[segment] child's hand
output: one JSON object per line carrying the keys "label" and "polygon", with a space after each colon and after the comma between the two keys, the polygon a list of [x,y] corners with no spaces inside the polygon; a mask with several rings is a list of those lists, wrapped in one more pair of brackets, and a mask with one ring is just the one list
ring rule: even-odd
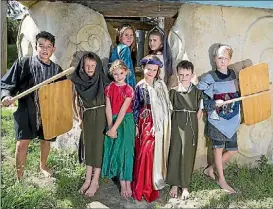
{"label": "child's hand", "polygon": [[78,121],[80,129],[82,129],[83,123],[82,125],[82,120],[80,118],[79,121]]}
{"label": "child's hand", "polygon": [[202,109],[199,109],[197,113],[197,119],[199,120],[203,117],[203,113]]}
{"label": "child's hand", "polygon": [[216,100],[215,102],[217,107],[219,107],[223,105],[224,104],[224,100]]}
{"label": "child's hand", "polygon": [[155,136],[155,130],[154,125],[151,130],[152,136]]}
{"label": "child's hand", "polygon": [[136,131],[135,136],[138,137],[139,133],[138,127],[136,125]]}
{"label": "child's hand", "polygon": [[111,138],[117,138],[117,131],[114,129],[112,128],[105,134]]}
{"label": "child's hand", "polygon": [[13,101],[11,96],[8,96],[4,97],[1,103],[6,107],[10,106],[14,101]]}

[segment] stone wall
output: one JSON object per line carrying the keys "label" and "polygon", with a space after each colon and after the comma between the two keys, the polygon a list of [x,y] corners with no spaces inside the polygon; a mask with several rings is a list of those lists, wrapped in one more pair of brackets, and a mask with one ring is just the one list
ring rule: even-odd
{"label": "stone wall", "polygon": [[[38,32],[44,30],[53,34],[56,38],[56,50],[51,59],[57,63],[60,64],[63,69],[67,69],[70,65],[73,58],[73,54],[77,51],[91,51],[97,53],[103,61],[104,67],[106,67],[108,63],[108,59],[112,42],[103,16],[91,9],[80,4],[42,1],[34,4],[29,9],[29,15],[25,16],[21,23],[19,31],[17,44],[18,48],[19,56],[32,55],[36,55],[35,46],[35,37]],[[52,145],[56,148],[63,149],[76,150],[78,146],[78,141],[80,134],[80,129],[77,122],[73,120],[73,127],[71,131],[58,137],[57,141]],[[26,2],[20,2],[24,4]]]}
{"label": "stone wall", "polygon": [[[183,59],[188,59],[194,63],[196,72],[198,77],[210,70],[213,63],[211,60],[211,47],[217,43],[225,43],[230,45],[234,50],[232,59],[232,63],[247,59],[251,59],[254,64],[265,62],[269,64],[270,78],[271,83],[273,80],[273,10],[258,9],[250,8],[242,8],[196,5],[184,4],[180,9],[177,19],[169,35],[169,42],[171,46],[174,62],[174,66]],[[250,126],[242,124],[238,133],[239,154],[235,158],[240,164],[253,163],[262,155],[266,155],[273,163],[273,116],[269,120]],[[195,167],[198,168],[206,165],[207,145],[203,132],[204,128],[204,122],[200,122],[200,128],[199,141],[196,164]]]}
{"label": "stone wall", "polygon": [[[184,4],[181,7],[176,21],[169,34],[169,41],[171,46],[174,62],[174,66],[181,60],[186,58],[192,61],[195,66],[197,77],[210,70],[213,63],[211,60],[211,47],[218,43],[225,43],[231,45],[234,50],[234,54],[232,60],[233,63],[250,58],[254,64],[262,62],[268,63],[270,72],[270,80],[273,81],[273,10],[211,6]],[[56,36],[56,44],[57,50],[51,58],[65,69],[71,64],[73,52],[85,50],[95,52],[103,59],[106,66],[112,42],[103,16],[91,9],[79,4],[41,1],[34,4],[30,9],[30,15],[25,17],[22,21],[18,37],[19,56],[35,54],[35,36],[39,30],[46,30],[52,33]],[[273,163],[273,116],[269,120],[250,126],[242,124],[238,133],[239,153],[235,158],[241,164],[248,163],[252,163],[262,155],[266,155]],[[206,166],[207,152],[211,150],[207,148],[208,144],[204,136],[204,122],[200,121],[200,127],[199,142],[195,168]],[[73,148],[77,147],[77,141],[80,130],[74,120],[74,127],[70,132],[59,137],[55,146]],[[111,30],[111,34],[114,35],[114,30]]]}
{"label": "stone wall", "polygon": [[56,2],[41,1],[36,3],[31,7],[29,9],[29,15],[22,20],[18,36],[18,48],[20,56],[35,54],[35,35],[40,31],[44,30],[50,32],[56,36],[56,50],[51,59],[61,65],[63,69],[67,69],[70,65],[73,55],[77,51],[92,51],[98,54],[104,62],[106,66],[108,59],[112,42],[103,16],[91,9],[80,4]]}

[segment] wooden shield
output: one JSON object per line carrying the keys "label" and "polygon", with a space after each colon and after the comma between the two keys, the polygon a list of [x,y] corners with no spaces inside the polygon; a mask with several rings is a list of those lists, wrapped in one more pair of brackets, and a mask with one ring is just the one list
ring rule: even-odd
{"label": "wooden shield", "polygon": [[73,124],[72,111],[72,82],[69,80],[64,80],[41,87],[38,92],[39,96],[40,109],[41,113],[41,117],[44,134],[44,139],[50,139],[60,135],[67,132],[72,129]]}
{"label": "wooden shield", "polygon": [[267,119],[271,116],[271,103],[270,88],[269,75],[268,64],[262,63],[252,66],[251,66],[241,70],[239,74],[239,79],[241,96],[245,96],[266,91],[269,92],[268,93],[242,100],[242,104],[244,119],[244,123],[247,125],[251,125],[263,121]]}

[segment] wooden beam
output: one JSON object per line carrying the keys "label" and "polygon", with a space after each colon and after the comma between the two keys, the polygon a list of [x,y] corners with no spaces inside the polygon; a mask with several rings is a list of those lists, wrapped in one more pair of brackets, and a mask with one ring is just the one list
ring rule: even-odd
{"label": "wooden beam", "polygon": [[139,20],[131,19],[119,19],[105,18],[105,20],[106,22],[111,24],[113,26],[111,27],[118,28],[121,24],[125,24],[127,23],[131,25],[137,30],[141,30],[148,31],[152,29],[155,25],[154,24],[150,24],[143,22]]}
{"label": "wooden beam", "polygon": [[6,73],[7,69],[7,23],[6,19],[7,13],[7,1],[1,1],[0,5],[1,15],[0,20],[1,18],[1,76],[2,76]]}
{"label": "wooden beam", "polygon": [[168,35],[170,31],[170,30],[174,24],[176,20],[176,16],[175,18],[165,18],[165,25],[164,30],[168,38]]}
{"label": "wooden beam", "polygon": [[[78,3],[93,9],[99,12],[105,17],[171,17],[175,16],[182,4],[182,2],[169,1],[149,0],[127,0],[129,1],[121,0],[117,1],[113,0],[95,0],[91,1],[83,0],[76,0],[72,3]],[[67,3],[71,2],[70,0],[66,0]]]}

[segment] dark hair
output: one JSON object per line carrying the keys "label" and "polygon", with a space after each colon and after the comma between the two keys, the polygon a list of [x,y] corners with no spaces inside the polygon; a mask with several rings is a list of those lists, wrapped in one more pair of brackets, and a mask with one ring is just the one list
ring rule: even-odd
{"label": "dark hair", "polygon": [[[142,58],[140,62],[142,62],[142,60],[148,60],[144,62],[146,62],[146,64],[142,64],[142,69],[144,69],[147,64],[151,64],[149,62],[149,60],[152,60],[158,63],[161,63],[162,64],[161,60],[155,55],[149,55],[145,56],[144,58]],[[158,69],[157,73],[155,77],[157,79],[159,79],[159,77],[161,70],[160,66],[158,64]]]}
{"label": "dark hair", "polygon": [[83,66],[85,63],[85,59],[87,59],[97,61],[95,56],[93,54],[89,53],[83,56]]}
{"label": "dark hair", "polygon": [[55,43],[55,36],[50,33],[46,31],[42,31],[36,35],[36,45],[37,47],[37,43],[39,38],[43,38],[50,41],[53,45],[54,47]]}
{"label": "dark hair", "polygon": [[192,62],[185,60],[181,60],[183,61],[179,62],[176,68],[177,72],[178,72],[178,70],[182,68],[183,69],[191,70],[192,74],[194,71],[194,66]]}
{"label": "dark hair", "polygon": [[160,49],[154,50],[152,50],[149,45],[148,43],[148,49],[150,55],[151,54],[155,55],[159,52],[162,52],[164,45],[163,40],[163,36],[164,36],[160,31],[155,29],[156,30],[151,31],[148,38],[148,42],[149,42],[150,37],[151,35],[155,35],[160,37],[161,43],[162,45],[158,48]]}
{"label": "dark hair", "polygon": [[96,58],[93,54],[89,53],[85,55],[84,54],[83,59],[95,60],[96,62]]}

